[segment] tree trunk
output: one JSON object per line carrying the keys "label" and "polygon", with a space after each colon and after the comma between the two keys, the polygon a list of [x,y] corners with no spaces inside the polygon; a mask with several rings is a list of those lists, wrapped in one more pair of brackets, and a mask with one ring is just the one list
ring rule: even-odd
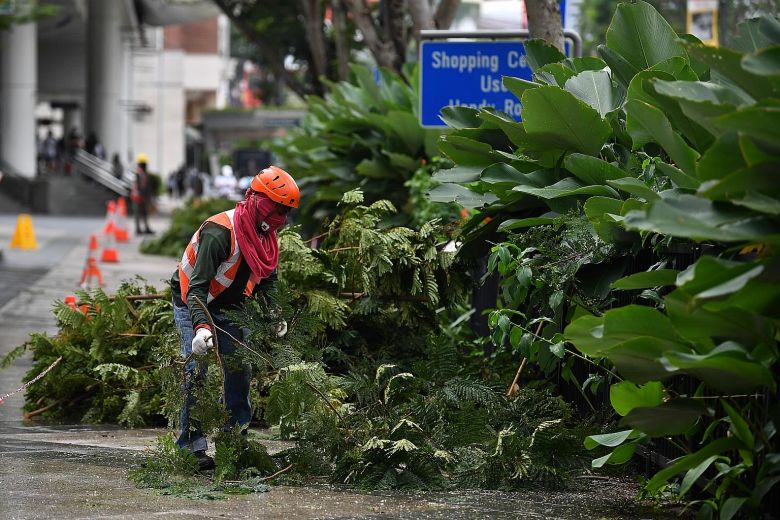
{"label": "tree trunk", "polygon": [[384,0],[388,10],[388,16],[387,20],[388,24],[389,39],[392,43],[396,53],[400,58],[399,66],[406,61],[407,37],[406,33],[405,20],[406,13],[405,4],[405,0]]}
{"label": "tree trunk", "polygon": [[313,82],[318,90],[322,90],[320,78],[328,76],[327,63],[327,52],[323,29],[323,19],[320,0],[300,0],[301,9],[304,16],[304,23],[311,56],[312,78]]}
{"label": "tree trunk", "polygon": [[444,30],[449,29],[454,19],[461,2],[460,0],[440,0],[433,18],[433,21],[435,28]]}
{"label": "tree trunk", "polygon": [[333,21],[335,46],[337,61],[337,76],[340,81],[344,81],[348,78],[349,70],[349,47],[347,41],[347,28],[345,12],[344,8],[342,4],[342,0],[332,0]]}
{"label": "tree trunk", "polygon": [[384,40],[382,38],[365,0],[344,0],[347,7],[357,27],[363,35],[363,39],[378,65],[389,68],[399,73],[403,60],[395,51],[392,43]]}
{"label": "tree trunk", "polygon": [[564,45],[563,26],[561,16],[559,0],[525,0],[528,19],[530,37],[543,39],[560,49],[563,53]]}

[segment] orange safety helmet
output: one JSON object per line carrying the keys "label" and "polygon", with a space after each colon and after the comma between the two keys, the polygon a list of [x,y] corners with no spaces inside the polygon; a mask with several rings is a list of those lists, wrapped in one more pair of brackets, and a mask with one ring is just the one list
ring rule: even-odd
{"label": "orange safety helmet", "polygon": [[290,174],[278,167],[272,165],[258,173],[252,180],[250,186],[253,191],[264,193],[273,201],[292,208],[297,208],[299,203],[300,193],[299,188]]}

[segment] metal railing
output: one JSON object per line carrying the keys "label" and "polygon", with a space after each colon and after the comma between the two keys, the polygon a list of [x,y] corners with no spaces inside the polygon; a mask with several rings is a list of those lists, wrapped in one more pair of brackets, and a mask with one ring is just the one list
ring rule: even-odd
{"label": "metal railing", "polygon": [[123,169],[122,177],[118,178],[113,174],[113,165],[109,162],[99,158],[82,150],[77,150],[74,159],[74,164],[76,171],[121,196],[128,196],[134,181],[135,175],[127,169]]}

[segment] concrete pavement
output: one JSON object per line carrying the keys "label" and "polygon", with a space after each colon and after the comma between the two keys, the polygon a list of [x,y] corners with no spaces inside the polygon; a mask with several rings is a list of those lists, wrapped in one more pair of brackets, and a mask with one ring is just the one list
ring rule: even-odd
{"label": "concrete pavement", "polygon": [[[637,518],[654,516],[634,505],[635,484],[629,480],[578,480],[576,491],[511,493],[487,492],[417,493],[365,493],[321,487],[296,487],[274,486],[269,493],[231,497],[222,501],[203,501],[159,495],[154,491],[136,489],[126,477],[128,467],[139,462],[161,430],[130,430],[106,426],[48,426],[23,424],[21,417],[22,395],[16,395],[0,406],[0,518],[19,519],[60,518],[230,518],[430,518],[442,519],[503,518]],[[33,216],[40,249],[34,252],[6,251],[6,261],[0,265],[0,356],[25,341],[30,332],[57,332],[50,303],[74,292],[83,267],[90,233],[101,231],[102,219]],[[140,240],[134,237],[129,244],[118,244],[120,264],[100,264],[109,291],[117,287],[121,280],[138,275],[157,285],[169,277],[176,263],[170,258],[141,255],[137,250]],[[0,373],[0,394],[17,388],[30,363],[26,357]],[[0,244],[8,245],[15,221],[15,217],[0,215]],[[160,232],[168,224],[160,217],[152,225]],[[280,443],[268,442],[270,452],[280,448]]]}

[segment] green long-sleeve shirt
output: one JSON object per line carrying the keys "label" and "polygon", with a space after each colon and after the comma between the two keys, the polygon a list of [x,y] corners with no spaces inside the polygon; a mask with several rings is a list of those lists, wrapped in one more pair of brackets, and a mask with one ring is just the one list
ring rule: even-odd
{"label": "green long-sleeve shirt", "polygon": [[[211,281],[215,276],[219,265],[229,258],[231,242],[230,231],[221,225],[208,221],[201,230],[200,234],[198,251],[186,298],[193,327],[209,323],[201,307],[194,300],[195,295],[203,302],[207,301],[209,285]],[[246,261],[241,257],[237,272],[232,284],[207,305],[210,312],[218,312],[226,309],[238,307],[243,302],[245,297],[244,292],[251,273],[251,269]],[[177,268],[171,279],[171,284],[174,302],[181,307],[185,305],[180,296],[180,282]],[[276,279],[275,272],[255,286],[254,292],[266,291],[272,286]]]}

